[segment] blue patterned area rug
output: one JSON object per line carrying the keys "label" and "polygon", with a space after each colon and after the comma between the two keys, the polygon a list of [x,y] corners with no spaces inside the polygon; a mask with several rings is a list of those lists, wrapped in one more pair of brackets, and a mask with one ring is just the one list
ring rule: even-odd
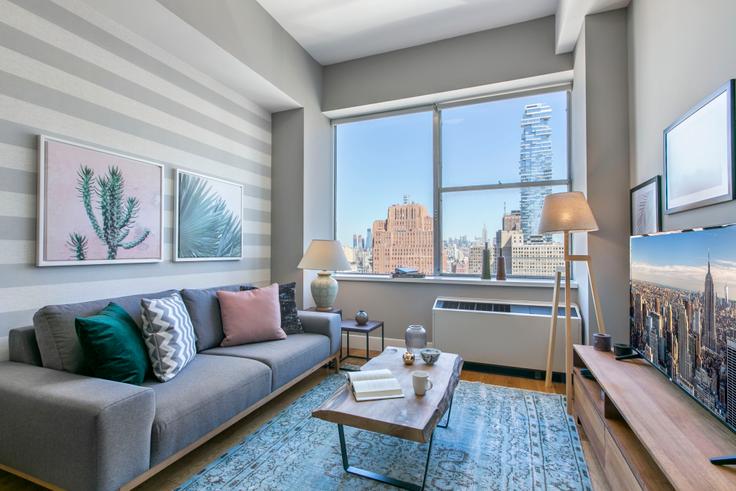
{"label": "blue patterned area rug", "polygon": [[[475,382],[461,381],[456,389],[449,427],[436,429],[427,479],[426,490],[591,490],[591,485],[576,426],[565,410],[564,398],[558,395],[501,387]],[[345,381],[343,376],[335,374],[326,379],[256,431],[194,476],[178,489],[189,491],[202,490],[339,490],[395,489],[388,486],[345,473],[342,467],[337,426],[310,416],[312,410],[317,407]],[[420,483],[428,446],[387,436],[345,427],[346,441],[351,464],[407,481]]]}

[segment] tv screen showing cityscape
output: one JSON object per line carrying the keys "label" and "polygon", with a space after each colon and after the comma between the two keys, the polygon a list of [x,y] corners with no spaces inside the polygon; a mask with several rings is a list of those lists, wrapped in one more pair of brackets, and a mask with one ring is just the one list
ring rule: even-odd
{"label": "tv screen showing cityscape", "polygon": [[736,224],[710,229],[635,237],[631,238],[631,252],[630,337],[632,346],[647,360],[736,432],[736,304],[729,294],[729,285],[736,285]]}

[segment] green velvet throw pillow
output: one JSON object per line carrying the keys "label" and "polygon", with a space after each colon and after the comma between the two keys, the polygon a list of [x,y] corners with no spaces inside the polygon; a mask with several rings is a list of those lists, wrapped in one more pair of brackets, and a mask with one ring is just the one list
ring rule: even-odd
{"label": "green velvet throw pillow", "polygon": [[89,317],[76,317],[75,322],[76,330],[87,364],[90,368],[93,376],[100,378],[137,385],[141,385],[149,369],[150,364],[145,345],[138,327],[130,315],[121,307],[114,303],[109,303],[104,309],[97,314]]}

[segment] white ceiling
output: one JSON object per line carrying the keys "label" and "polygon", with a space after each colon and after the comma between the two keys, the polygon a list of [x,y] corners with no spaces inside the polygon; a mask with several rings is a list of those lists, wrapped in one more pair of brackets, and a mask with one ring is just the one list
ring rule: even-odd
{"label": "white ceiling", "polygon": [[479,31],[513,24],[552,15],[557,11],[559,0],[257,0],[272,17],[320,63],[325,65],[408,47]]}

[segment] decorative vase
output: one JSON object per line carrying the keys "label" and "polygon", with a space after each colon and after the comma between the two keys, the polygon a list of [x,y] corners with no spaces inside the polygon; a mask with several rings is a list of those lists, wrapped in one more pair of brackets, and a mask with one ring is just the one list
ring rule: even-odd
{"label": "decorative vase", "polygon": [[332,277],[332,273],[327,271],[320,271],[315,279],[311,283],[311,292],[316,305],[316,311],[331,311],[338,292],[338,282]]}
{"label": "decorative vase", "polygon": [[406,329],[405,336],[406,350],[412,352],[415,356],[419,354],[420,350],[426,347],[427,343],[427,336],[425,328],[421,325],[411,325]]}
{"label": "decorative vase", "polygon": [[368,313],[366,311],[362,310],[358,310],[355,315],[355,320],[357,325],[362,326],[366,325],[369,319]]}
{"label": "decorative vase", "polygon": [[481,279],[487,280],[491,280],[491,263],[490,252],[488,248],[488,242],[485,242],[484,248],[482,252],[482,266]]}
{"label": "decorative vase", "polygon": [[501,254],[497,257],[496,272],[496,280],[501,281],[506,280],[505,261],[505,257]]}

